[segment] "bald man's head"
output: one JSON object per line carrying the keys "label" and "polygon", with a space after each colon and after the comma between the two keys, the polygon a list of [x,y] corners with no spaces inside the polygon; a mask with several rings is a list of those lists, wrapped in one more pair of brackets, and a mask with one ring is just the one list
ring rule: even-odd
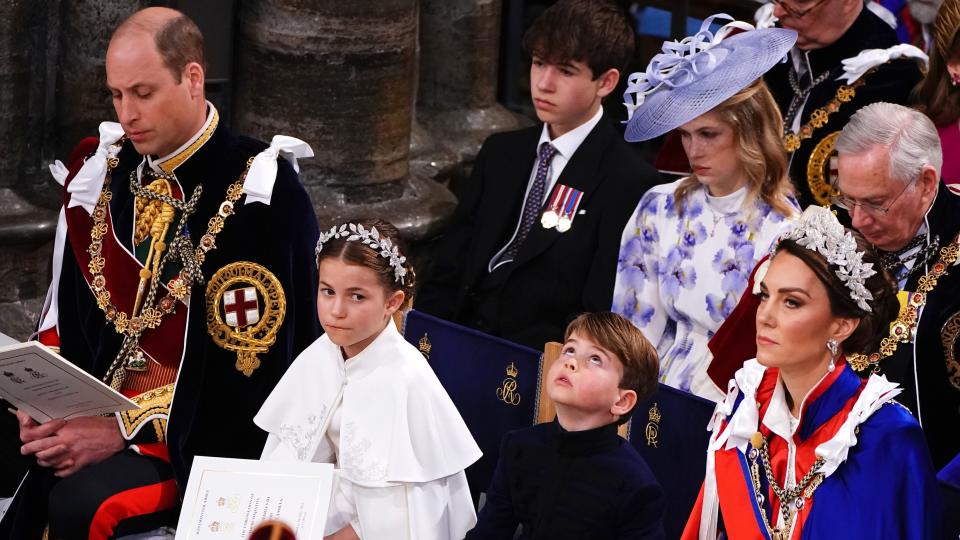
{"label": "bald man's head", "polygon": [[181,146],[203,127],[208,111],[204,91],[205,74],[202,64],[202,38],[195,24],[178,11],[163,8],[149,8],[138,12],[123,22],[115,32],[108,47],[105,60],[106,80],[119,121],[129,139],[140,153],[164,156]]}
{"label": "bald man's head", "polygon": [[179,83],[185,66],[194,61],[205,69],[205,64],[202,35],[196,24],[182,12],[164,7],[150,7],[134,13],[118,26],[111,37],[111,44],[120,39],[137,34],[152,37],[165,66],[172,72],[177,83]]}

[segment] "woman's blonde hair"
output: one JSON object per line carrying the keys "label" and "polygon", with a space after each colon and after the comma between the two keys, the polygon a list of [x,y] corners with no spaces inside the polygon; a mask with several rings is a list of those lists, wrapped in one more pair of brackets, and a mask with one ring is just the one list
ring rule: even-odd
{"label": "woman's blonde hair", "polygon": [[[722,121],[733,128],[737,150],[737,157],[747,178],[747,200],[755,200],[758,196],[775,211],[788,217],[797,212],[788,199],[795,193],[789,177],[786,156],[782,141],[783,121],[778,106],[762,79],[758,79],[710,111],[719,115]],[[681,206],[687,195],[700,184],[694,173],[681,182],[675,191],[676,205]]]}

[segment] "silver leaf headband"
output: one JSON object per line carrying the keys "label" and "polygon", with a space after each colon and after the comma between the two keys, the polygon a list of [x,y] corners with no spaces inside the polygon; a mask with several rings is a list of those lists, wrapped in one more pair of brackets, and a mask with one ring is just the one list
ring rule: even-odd
{"label": "silver leaf headband", "polygon": [[344,238],[348,241],[358,241],[372,249],[387,260],[394,271],[395,281],[403,285],[407,271],[404,265],[406,257],[400,254],[398,249],[389,238],[381,237],[379,231],[374,227],[367,229],[362,224],[346,223],[341,225],[332,227],[329,231],[320,233],[315,252],[318,259],[324,244],[333,239]]}
{"label": "silver leaf headband", "polygon": [[802,247],[816,252],[825,257],[828,263],[835,267],[835,273],[849,290],[850,298],[863,310],[869,313],[873,311],[868,302],[874,298],[865,285],[866,279],[876,274],[872,263],[863,263],[863,252],[857,250],[857,244],[851,233],[846,230],[827,207],[811,206],[806,209],[793,229],[781,236],[779,242],[787,239],[792,240]]}

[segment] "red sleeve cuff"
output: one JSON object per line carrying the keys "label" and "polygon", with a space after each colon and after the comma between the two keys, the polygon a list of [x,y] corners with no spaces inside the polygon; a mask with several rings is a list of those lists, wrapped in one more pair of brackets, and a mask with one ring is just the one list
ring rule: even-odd
{"label": "red sleeve cuff", "polygon": [[42,344],[48,347],[55,348],[60,348],[60,339],[56,327],[54,327],[40,332],[37,340]]}

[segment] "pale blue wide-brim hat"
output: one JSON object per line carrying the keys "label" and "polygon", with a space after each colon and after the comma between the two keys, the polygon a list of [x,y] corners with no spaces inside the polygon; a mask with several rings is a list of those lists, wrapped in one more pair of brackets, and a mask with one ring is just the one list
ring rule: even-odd
{"label": "pale blue wide-brim hat", "polygon": [[[625,139],[632,142],[644,141],[664,134],[708,112],[759,78],[785,57],[798,38],[794,30],[776,28],[756,29],[748,23],[737,21],[725,13],[707,17],[698,33],[679,41],[665,42],[661,53],[653,57],[645,72],[630,74],[623,102],[629,111]],[[731,20],[714,34],[710,28],[715,19]]]}

